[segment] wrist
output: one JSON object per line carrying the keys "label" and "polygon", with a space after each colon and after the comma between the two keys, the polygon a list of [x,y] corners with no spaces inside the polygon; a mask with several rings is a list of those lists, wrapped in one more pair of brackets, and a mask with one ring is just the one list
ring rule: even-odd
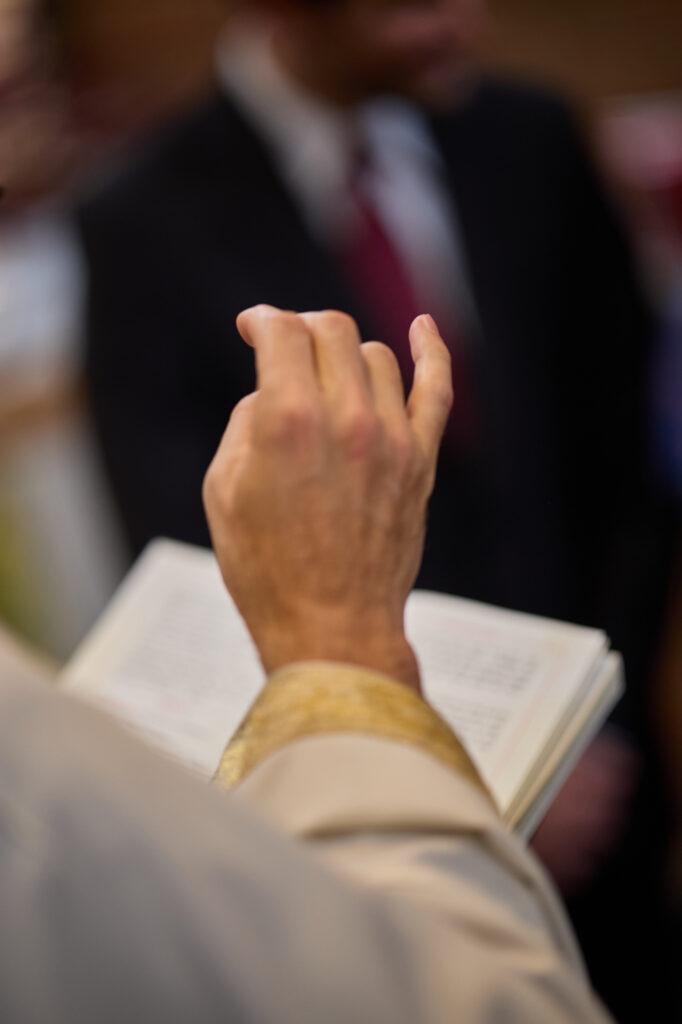
{"label": "wrist", "polygon": [[291,627],[286,629],[279,626],[254,637],[265,669],[268,674],[293,663],[311,661],[327,661],[359,666],[374,670],[401,682],[421,694],[421,686],[418,664],[414,653],[402,629],[371,628],[364,622],[361,628],[350,628],[347,624],[318,622],[308,621],[304,628]]}

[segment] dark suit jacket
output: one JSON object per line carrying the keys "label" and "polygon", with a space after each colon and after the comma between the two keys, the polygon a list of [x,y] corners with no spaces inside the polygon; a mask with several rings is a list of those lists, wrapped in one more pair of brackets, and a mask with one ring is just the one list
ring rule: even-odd
{"label": "dark suit jacket", "polygon": [[[568,112],[556,99],[519,87],[483,81],[465,107],[430,124],[447,169],[447,183],[461,232],[481,326],[473,369],[479,428],[475,458],[463,459],[448,449],[443,451],[419,585],[605,627],[629,657],[631,675],[641,674],[651,633],[650,599],[642,600],[640,573],[653,571],[658,545],[642,478],[648,324],[624,240],[585,155]],[[80,222],[90,269],[87,368],[95,421],[112,484],[135,551],[158,533],[205,544],[208,538],[201,502],[201,481],[233,405],[254,383],[252,353],[238,338],[233,321],[241,308],[263,301],[293,309],[343,308],[356,316],[365,336],[377,336],[371,321],[339,273],[333,257],[312,238],[261,140],[225,98],[218,96],[155,139],[138,158],[81,207]]]}

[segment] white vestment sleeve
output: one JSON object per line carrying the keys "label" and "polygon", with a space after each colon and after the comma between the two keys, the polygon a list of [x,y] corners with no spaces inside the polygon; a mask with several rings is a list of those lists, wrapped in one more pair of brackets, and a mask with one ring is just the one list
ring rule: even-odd
{"label": "white vestment sleeve", "polygon": [[430,957],[444,969],[433,988],[433,1000],[457,1010],[451,1019],[476,1021],[603,1022],[609,1018],[590,990],[569,923],[552,886],[536,859],[503,823],[483,794],[472,784],[424,752],[405,744],[359,735],[346,734],[310,737],[284,747],[252,770],[234,790],[239,799],[258,809],[281,829],[305,842],[329,867],[362,888],[383,895],[391,905],[432,925]]}
{"label": "white vestment sleeve", "polygon": [[206,1024],[497,1024],[603,1024],[605,1018],[588,990],[561,915],[532,861],[503,831],[482,793],[422,751],[393,741],[333,735],[291,743],[257,765],[232,797],[206,785],[147,749],[103,716],[5,667],[0,677],[0,1015],[3,1024],[118,1024],[124,1021]]}

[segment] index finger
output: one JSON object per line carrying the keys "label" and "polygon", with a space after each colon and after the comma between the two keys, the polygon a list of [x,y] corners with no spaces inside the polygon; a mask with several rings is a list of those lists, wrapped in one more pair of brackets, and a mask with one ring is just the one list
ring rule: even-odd
{"label": "index finger", "polygon": [[435,468],[440,444],[451,407],[453,398],[451,361],[449,352],[430,316],[424,315],[414,319],[410,329],[410,343],[415,365],[414,380],[407,404],[407,415],[416,438],[429,463]]}
{"label": "index finger", "polygon": [[292,390],[318,389],[313,351],[313,341],[311,333],[304,320],[295,313],[264,304],[246,309],[238,315],[236,323],[240,334],[245,341],[254,348],[256,360],[257,388],[261,390],[275,390],[280,393]]}

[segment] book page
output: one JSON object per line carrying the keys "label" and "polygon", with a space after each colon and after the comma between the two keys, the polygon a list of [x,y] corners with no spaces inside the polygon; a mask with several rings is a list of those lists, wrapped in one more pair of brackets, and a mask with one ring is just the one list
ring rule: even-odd
{"label": "book page", "polygon": [[[212,552],[168,541],[157,541],[150,545],[124,582],[107,611],[61,675],[62,684],[116,715],[152,742],[207,777],[215,772],[222,752],[262,685],[264,674],[246,627],[224,586]],[[553,745],[586,694],[607,645],[600,632],[429,592],[416,592],[409,598],[406,625],[422,669],[425,695],[457,731],[505,814],[542,766],[538,760]]]}
{"label": "book page", "polygon": [[591,741],[596,735],[612,707],[624,690],[624,675],[622,657],[616,652],[610,652],[604,659],[596,676],[590,693],[581,704],[572,720],[550,746],[535,776],[528,780],[528,785],[520,790],[505,817],[508,824],[527,840],[531,837],[551,803]]}
{"label": "book page", "polygon": [[598,631],[429,592],[413,592],[407,605],[406,627],[421,666],[425,695],[457,732],[504,813],[533,769],[534,763],[579,691],[588,684],[606,651],[606,638]]}
{"label": "book page", "polygon": [[61,676],[63,688],[79,693],[136,729],[145,738],[205,776],[213,775],[225,746],[263,683],[264,675],[258,656],[247,630],[222,581],[212,552],[158,540],[145,551],[100,622]]}

